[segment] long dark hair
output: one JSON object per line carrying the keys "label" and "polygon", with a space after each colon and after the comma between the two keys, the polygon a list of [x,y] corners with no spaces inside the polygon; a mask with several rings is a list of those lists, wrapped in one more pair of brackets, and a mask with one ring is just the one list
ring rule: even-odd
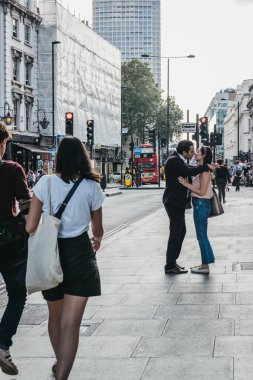
{"label": "long dark hair", "polygon": [[56,172],[61,174],[61,177],[64,182],[69,183],[70,181],[74,181],[78,178],[76,177],[89,179],[94,181],[99,182],[101,177],[99,173],[92,169],[91,165],[91,161],[89,157],[86,149],[82,142],[78,138],[70,136],[72,137],[64,137],[61,141],[59,145],[56,157]]}
{"label": "long dark hair", "polygon": [[202,146],[200,149],[201,151],[201,155],[204,156],[205,156],[203,162],[203,164],[211,164],[212,162],[212,151],[210,147],[206,146]]}

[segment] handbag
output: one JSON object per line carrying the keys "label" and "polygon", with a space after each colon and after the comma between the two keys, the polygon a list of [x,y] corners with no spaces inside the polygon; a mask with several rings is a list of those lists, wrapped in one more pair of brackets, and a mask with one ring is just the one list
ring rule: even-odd
{"label": "handbag", "polygon": [[209,217],[213,217],[218,216],[224,213],[224,210],[222,205],[214,188],[213,189],[213,196],[210,201],[211,201],[211,212]]}
{"label": "handbag", "polygon": [[48,181],[49,203],[49,214],[43,214],[40,222],[34,234],[29,237],[28,242],[28,254],[26,280],[26,286],[28,294],[53,288],[59,285],[63,280],[63,274],[61,266],[58,245],[58,233],[61,221],[60,220],[63,213],[69,201],[82,180],[81,178],[74,184],[67,196],[61,205],[57,213],[53,216],[51,198],[51,177],[50,175]]}
{"label": "handbag", "polygon": [[25,229],[25,220],[20,213],[17,216],[4,222],[0,222],[0,250],[1,254],[0,259],[0,271],[18,265],[23,262],[27,260],[27,247],[28,235]]}

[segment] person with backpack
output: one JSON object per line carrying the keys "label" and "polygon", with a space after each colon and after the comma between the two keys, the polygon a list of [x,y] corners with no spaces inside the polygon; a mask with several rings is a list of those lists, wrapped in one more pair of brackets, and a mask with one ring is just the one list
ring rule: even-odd
{"label": "person with backpack", "polygon": [[236,188],[235,191],[240,191],[240,183],[243,173],[243,167],[239,161],[240,160],[236,160],[235,167],[234,165],[233,171],[233,175],[235,183]]}

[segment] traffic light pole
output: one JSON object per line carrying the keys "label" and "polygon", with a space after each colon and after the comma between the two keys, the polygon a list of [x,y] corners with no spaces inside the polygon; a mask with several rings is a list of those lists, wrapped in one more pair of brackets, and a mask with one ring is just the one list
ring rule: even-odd
{"label": "traffic light pole", "polygon": [[158,155],[158,187],[159,189],[161,184],[160,181],[160,158],[161,142],[160,135],[160,131],[158,131],[158,147],[157,151]]}
{"label": "traffic light pole", "polygon": [[196,114],[196,140],[197,150],[199,147],[199,114]]}
{"label": "traffic light pole", "polygon": [[216,160],[216,144],[215,140],[216,132],[216,124],[214,124],[214,138],[213,153],[213,162],[217,161]]}
{"label": "traffic light pole", "polygon": [[133,170],[134,158],[133,154],[134,154],[133,150],[134,146],[133,136],[131,133],[131,144],[132,148],[131,153],[131,187],[133,187]]}

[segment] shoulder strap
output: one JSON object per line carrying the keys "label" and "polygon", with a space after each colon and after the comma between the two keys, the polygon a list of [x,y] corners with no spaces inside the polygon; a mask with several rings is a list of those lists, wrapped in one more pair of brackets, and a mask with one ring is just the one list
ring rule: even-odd
{"label": "shoulder strap", "polygon": [[75,183],[69,192],[61,205],[59,209],[54,216],[59,219],[61,219],[61,217],[67,205],[77,188],[81,182],[82,182],[83,178],[80,178],[79,180],[75,182]]}

